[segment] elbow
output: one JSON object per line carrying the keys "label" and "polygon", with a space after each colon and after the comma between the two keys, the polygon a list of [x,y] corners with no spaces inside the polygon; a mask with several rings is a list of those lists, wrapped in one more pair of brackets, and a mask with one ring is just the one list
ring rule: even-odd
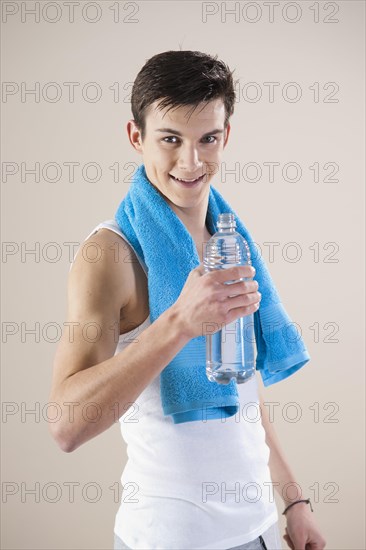
{"label": "elbow", "polygon": [[57,438],[56,441],[60,449],[61,450],[66,453],[70,453],[74,451],[74,450],[78,447],[69,440],[64,438]]}
{"label": "elbow", "polygon": [[74,438],[71,435],[69,430],[66,430],[61,427],[54,424],[50,424],[49,429],[51,436],[61,450],[66,453],[70,453],[74,451],[78,446],[75,442]]}

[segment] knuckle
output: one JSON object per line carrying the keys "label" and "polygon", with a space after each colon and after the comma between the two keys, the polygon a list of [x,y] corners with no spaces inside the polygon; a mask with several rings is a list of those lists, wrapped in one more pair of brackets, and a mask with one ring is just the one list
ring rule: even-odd
{"label": "knuckle", "polygon": [[216,271],[209,272],[208,271],[206,280],[208,284],[212,286],[216,286],[217,282],[216,281],[216,275],[218,272],[218,270]]}
{"label": "knuckle", "polygon": [[242,275],[241,272],[241,271],[239,266],[237,266],[233,269],[233,273],[232,274],[235,279],[240,279]]}
{"label": "knuckle", "polygon": [[250,282],[244,281],[242,283],[242,287],[245,293],[248,293],[250,290]]}
{"label": "knuckle", "polygon": [[243,303],[245,306],[249,306],[251,303],[250,297],[247,294],[243,296]]}
{"label": "knuckle", "polygon": [[210,288],[212,286],[213,282],[211,275],[209,272],[205,274],[205,275],[201,277],[202,283],[203,286],[206,287]]}

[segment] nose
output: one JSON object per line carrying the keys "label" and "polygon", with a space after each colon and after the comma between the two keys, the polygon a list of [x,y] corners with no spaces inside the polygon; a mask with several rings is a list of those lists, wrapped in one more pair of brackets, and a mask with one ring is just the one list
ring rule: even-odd
{"label": "nose", "polygon": [[181,148],[179,156],[178,165],[181,172],[185,174],[193,174],[197,173],[198,169],[202,167],[203,163],[199,159],[198,151],[195,146],[186,145]]}

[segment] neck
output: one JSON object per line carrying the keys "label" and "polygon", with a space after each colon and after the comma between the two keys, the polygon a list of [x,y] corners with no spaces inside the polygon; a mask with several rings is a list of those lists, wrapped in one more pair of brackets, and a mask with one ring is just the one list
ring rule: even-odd
{"label": "neck", "polygon": [[204,204],[202,203],[195,207],[187,208],[181,207],[171,203],[171,207],[176,214],[185,226],[187,230],[191,235],[194,240],[199,240],[204,239],[210,234],[206,225],[206,221],[208,197]]}

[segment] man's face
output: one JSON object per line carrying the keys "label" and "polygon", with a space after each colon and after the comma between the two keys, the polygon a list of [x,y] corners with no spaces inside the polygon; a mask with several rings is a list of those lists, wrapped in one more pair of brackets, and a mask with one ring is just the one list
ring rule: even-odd
{"label": "man's face", "polygon": [[[148,179],[171,203],[181,207],[188,207],[196,206],[208,196],[210,183],[214,174],[219,171],[222,153],[227,141],[230,130],[230,124],[224,131],[225,109],[222,100],[218,99],[205,104],[199,104],[192,113],[192,106],[183,106],[172,110],[167,113],[156,108],[156,103],[151,105],[146,116],[146,132],[144,142],[137,148],[142,155]],[[187,181],[199,178],[198,182],[189,183],[179,182],[176,177]]]}

